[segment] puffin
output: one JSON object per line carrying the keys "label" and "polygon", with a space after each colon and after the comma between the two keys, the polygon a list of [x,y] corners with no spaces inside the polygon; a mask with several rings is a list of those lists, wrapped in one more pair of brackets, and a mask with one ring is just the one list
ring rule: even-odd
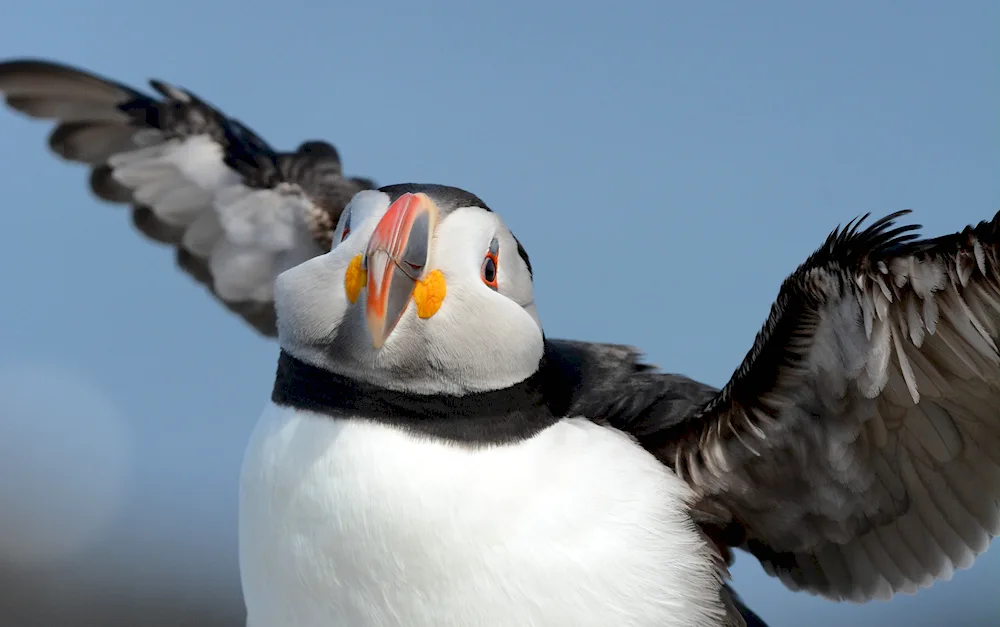
{"label": "puffin", "polygon": [[497,213],[473,193],[443,185],[399,184],[358,192],[341,215],[331,251],[281,273],[274,289],[280,351],[273,390],[247,445],[240,479],[239,553],[248,627],[532,626],[723,627],[764,624],[731,593],[727,571],[734,549],[746,551],[790,588],[854,603],[914,592],[973,564],[1000,529],[1000,217],[943,237],[923,239],[900,211],[869,223],[867,215],[838,228],[787,279],[744,361],[721,390],[653,367],[635,347],[548,338],[535,303],[530,256]]}
{"label": "puffin", "polygon": [[97,198],[110,203],[130,205],[131,223],[148,240],[173,247],[177,266],[209,291],[213,298],[265,336],[276,335],[272,288],[277,274],[330,249],[332,232],[345,205],[356,192],[376,187],[370,178],[344,176],[339,151],[326,140],[306,139],[293,151],[277,151],[250,128],[189,91],[154,78],[149,82],[157,97],[85,70],[55,61],[25,58],[0,62],[0,91],[9,107],[27,117],[57,122],[47,141],[51,151],[63,159],[89,166],[89,188]]}
{"label": "puffin", "polygon": [[[996,534],[996,433],[991,411],[995,389],[995,286],[993,221],[943,238],[918,241],[911,227],[895,227],[901,213],[862,230],[856,221],[837,231],[784,283],[769,318],[731,381],[720,390],[682,376],[657,372],[631,347],[544,338],[545,372],[557,372],[571,412],[627,434],[691,486],[696,496],[690,515],[725,564],[735,548],[749,552],[786,585],[835,600],[865,601],[915,591],[968,565],[984,549],[980,529]],[[294,151],[278,152],[249,127],[185,89],[152,79],[155,97],[89,71],[55,61],[25,58],[0,62],[0,90],[9,108],[30,118],[57,122],[47,145],[59,158],[88,167],[91,191],[102,201],[129,205],[133,226],[151,241],[173,247],[177,265],[260,336],[278,338],[274,297],[275,279],[298,262],[322,258],[338,246],[364,246],[352,236],[363,201],[345,222],[345,206],[358,192],[374,193],[373,179],[344,175],[338,150],[326,140],[306,140]],[[750,626],[764,624],[730,592],[733,603]],[[953,518],[964,512],[978,523]],[[850,325],[860,319],[864,336]],[[384,354],[398,350],[390,340]]]}

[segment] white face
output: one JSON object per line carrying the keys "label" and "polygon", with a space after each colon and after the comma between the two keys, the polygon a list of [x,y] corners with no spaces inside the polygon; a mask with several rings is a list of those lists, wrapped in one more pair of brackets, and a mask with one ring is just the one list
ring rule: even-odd
{"label": "white face", "polygon": [[[364,191],[357,194],[342,215],[333,239],[334,250],[283,273],[275,286],[281,347],[301,359],[337,373],[390,388],[427,393],[460,393],[509,387],[534,373],[544,350],[542,332],[535,307],[531,277],[513,236],[497,214],[478,207],[439,208],[432,194],[405,195],[390,207],[390,195],[379,191]],[[359,273],[361,259],[365,259],[365,270]],[[367,283],[359,290],[359,275]]]}

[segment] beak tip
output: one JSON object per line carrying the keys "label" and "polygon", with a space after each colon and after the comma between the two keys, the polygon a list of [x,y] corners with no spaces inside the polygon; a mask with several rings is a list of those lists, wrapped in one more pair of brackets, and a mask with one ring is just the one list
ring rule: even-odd
{"label": "beak tip", "polygon": [[385,339],[383,331],[384,329],[384,318],[369,310],[366,316],[366,320],[368,329],[372,344],[375,349],[379,349],[383,346]]}

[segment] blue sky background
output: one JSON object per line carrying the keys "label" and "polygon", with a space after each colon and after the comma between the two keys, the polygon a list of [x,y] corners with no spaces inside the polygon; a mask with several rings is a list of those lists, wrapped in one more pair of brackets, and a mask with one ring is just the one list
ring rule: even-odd
{"label": "blue sky background", "polygon": [[[241,119],[277,146],[291,148],[310,136],[329,139],[339,147],[348,172],[388,182],[444,182],[474,191],[501,213],[532,255],[540,314],[550,336],[635,343],[658,365],[721,386],[747,351],[782,281],[834,227],[861,213],[913,208],[928,234],[941,234],[990,217],[1000,208],[1000,59],[996,47],[1000,4],[977,1],[695,2],[434,2],[172,2],[37,2],[5,4],[0,25],[0,57],[39,56],[70,62],[140,87],[149,76],[181,84]],[[0,558],[60,574],[52,590],[79,589],[81,579],[106,581],[140,593],[231,603],[239,590],[236,566],[236,483],[243,447],[270,389],[278,349],[222,309],[173,266],[172,253],[137,236],[122,209],[100,204],[88,194],[84,169],[59,163],[44,147],[48,127],[5,112],[0,117],[0,181],[6,198],[0,216],[0,267],[5,267],[0,327]],[[1000,551],[995,545],[973,568],[916,596],[862,606],[835,604],[786,590],[747,556],[733,570],[737,591],[775,627],[795,625],[978,625],[1000,617]]]}

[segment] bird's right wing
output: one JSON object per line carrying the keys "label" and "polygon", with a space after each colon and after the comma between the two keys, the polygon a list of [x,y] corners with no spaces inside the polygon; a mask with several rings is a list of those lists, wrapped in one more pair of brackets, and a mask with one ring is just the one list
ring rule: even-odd
{"label": "bird's right wing", "polygon": [[[741,366],[718,394],[696,389],[700,402],[678,386],[672,375],[655,376],[635,366],[616,368],[625,380],[584,387],[577,395],[587,401],[587,415],[627,432],[685,479],[699,496],[696,517],[716,542],[746,549],[786,585],[835,599],[859,602],[917,591],[972,565],[1000,531],[1000,269],[1000,215],[951,235],[930,239],[919,238],[915,225],[896,225],[900,212],[863,227],[861,220],[837,231],[784,282],[770,315]],[[689,414],[691,400],[703,403]],[[687,406],[677,411],[678,395]]]}
{"label": "bird's right wing", "polygon": [[175,247],[178,265],[207,288],[222,303],[267,336],[275,336],[273,281],[280,272],[330,248],[330,235],[344,206],[355,192],[375,186],[370,180],[343,178],[337,151],[324,142],[305,142],[297,152],[278,153],[249,128],[187,91],[157,80],[149,81],[160,97],[154,97],[96,74],[55,62],[27,59],[0,63],[0,89],[10,107],[33,118],[57,121],[49,137],[49,148],[64,159],[89,165],[91,190],[105,201],[130,204],[133,223],[147,238]]}

